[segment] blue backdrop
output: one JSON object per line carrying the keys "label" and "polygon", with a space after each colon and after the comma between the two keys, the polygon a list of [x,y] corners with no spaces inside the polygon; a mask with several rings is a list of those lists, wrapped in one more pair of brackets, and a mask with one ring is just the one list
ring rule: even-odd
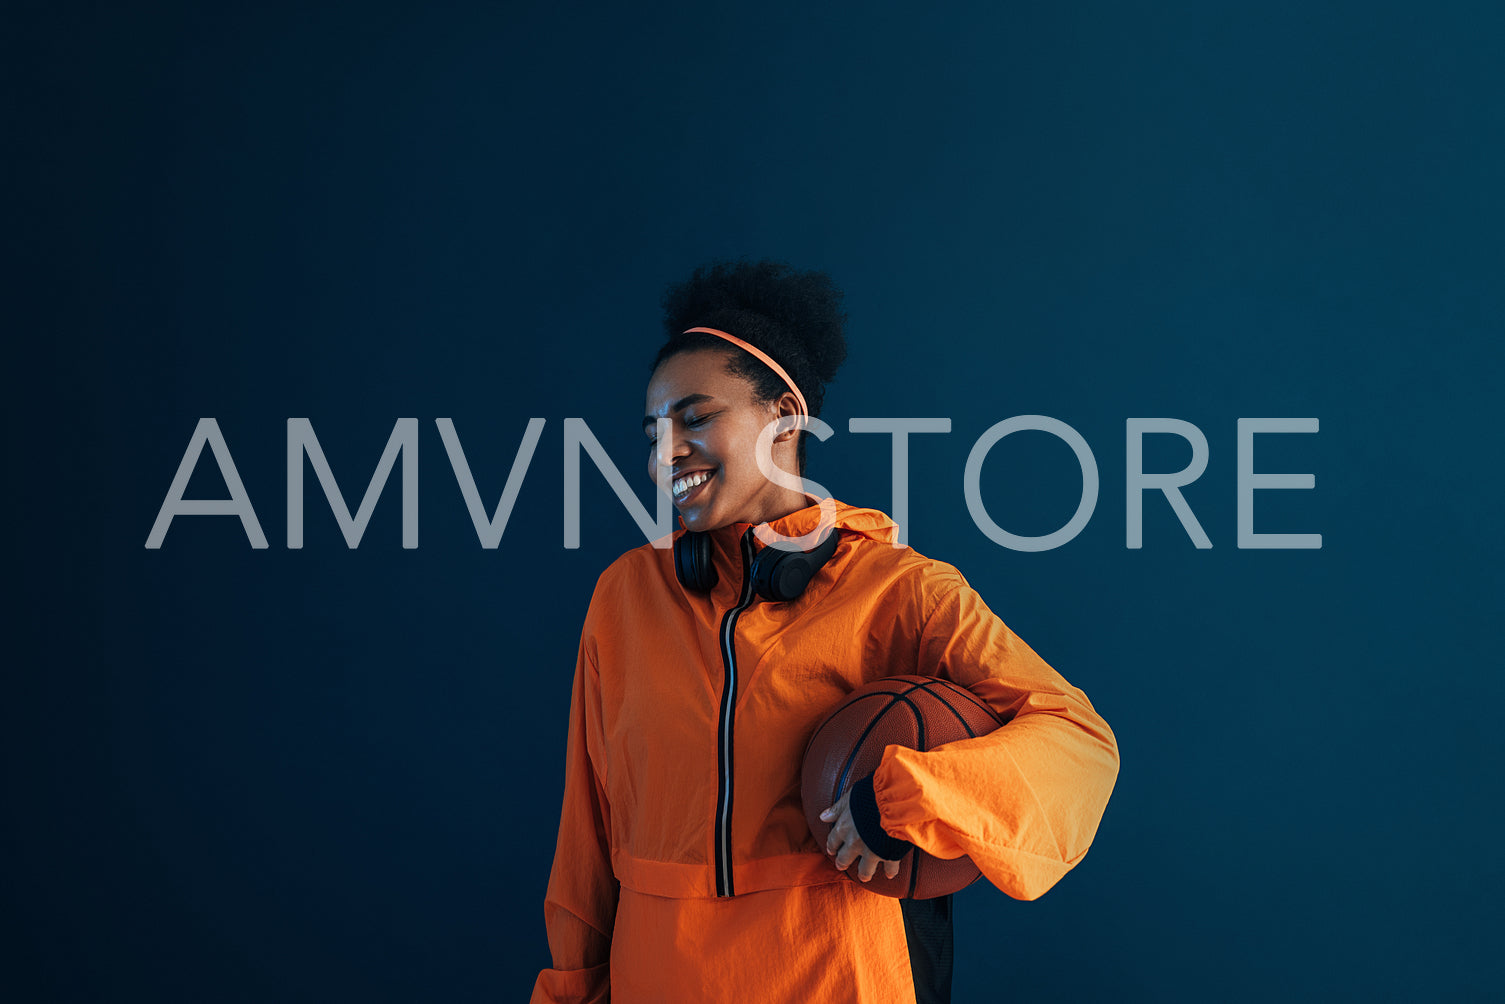
{"label": "blue backdrop", "polygon": [[[888,438],[847,432],[849,417],[950,417],[952,433],[912,437],[909,540],[920,552],[956,564],[1008,624],[1094,701],[1120,738],[1122,774],[1090,854],[1042,900],[1022,904],[981,883],[957,897],[957,1001],[1472,998],[1500,991],[1502,786],[1498,422],[1505,253],[1505,89],[1498,4],[975,4],[941,10],[886,4],[554,4],[270,5],[17,4],[9,20],[7,516],[15,558],[3,705],[8,999],[115,1001],[521,1001],[548,958],[541,913],[561,794],[565,715],[580,624],[598,571],[645,538],[590,462],[584,465],[582,547],[563,547],[563,420],[583,417],[648,505],[640,418],[664,286],[713,256],[770,256],[829,271],[848,294],[850,354],[823,414],[838,433],[810,449],[809,475],[840,500],[892,511]],[[993,423],[1021,413],[1054,416],[1083,434],[1101,471],[1101,495],[1087,529],[1062,548],[1031,554],[995,546],[970,520],[961,484],[969,449]],[[310,473],[304,548],[286,547],[286,420],[308,417],[353,511],[398,417],[419,420],[420,547],[404,550],[396,472],[352,551]],[[1143,548],[1125,547],[1125,421],[1174,416],[1205,432],[1211,461],[1184,494],[1214,546],[1198,550],[1161,496],[1146,496]],[[1043,433],[1019,433],[992,449],[980,485],[993,517],[1016,534],[1043,534],[1066,522],[1081,487],[1072,451]],[[254,550],[235,518],[178,517],[158,550],[143,546],[197,422],[215,417],[271,546]],[[1256,471],[1316,474],[1314,490],[1256,492],[1256,530],[1322,533],[1320,551],[1237,548],[1237,420],[1315,416],[1320,433],[1257,437]],[[547,421],[500,548],[480,547],[434,422],[452,418],[488,510],[495,506],[530,417]],[[1149,437],[1146,469],[1178,471],[1192,456],[1184,440]],[[206,452],[187,495],[223,499],[226,486]]]}

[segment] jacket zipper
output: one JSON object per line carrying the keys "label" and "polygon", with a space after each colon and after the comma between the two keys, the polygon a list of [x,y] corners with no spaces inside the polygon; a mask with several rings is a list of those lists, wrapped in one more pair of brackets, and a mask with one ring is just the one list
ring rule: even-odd
{"label": "jacket zipper", "polygon": [[718,804],[715,825],[716,859],[716,893],[718,897],[734,895],[731,856],[731,814],[733,798],[733,752],[734,718],[737,693],[737,679],[734,628],[739,615],[753,602],[754,594],[751,569],[753,555],[752,532],[750,527],[741,538],[744,577],[739,602],[724,615],[721,627],[721,645],[725,672],[719,723],[718,756]]}

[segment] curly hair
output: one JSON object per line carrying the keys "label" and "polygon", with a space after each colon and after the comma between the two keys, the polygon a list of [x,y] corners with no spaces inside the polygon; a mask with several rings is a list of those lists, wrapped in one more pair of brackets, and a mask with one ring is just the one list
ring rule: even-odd
{"label": "curly hair", "polygon": [[[697,267],[689,279],[668,285],[662,300],[667,340],[652,361],[650,372],[677,353],[710,348],[725,353],[728,372],[746,379],[752,386],[754,400],[761,404],[776,400],[789,390],[782,378],[755,356],[717,336],[701,332],[682,334],[688,327],[711,327],[733,334],[765,352],[783,367],[799,388],[812,416],[820,416],[826,387],[846,357],[845,314],[842,309],[843,294],[829,275],[821,271],[796,271],[787,263],[767,258],[754,262],[720,259]],[[799,433],[797,448],[797,475],[805,474],[807,430]]]}

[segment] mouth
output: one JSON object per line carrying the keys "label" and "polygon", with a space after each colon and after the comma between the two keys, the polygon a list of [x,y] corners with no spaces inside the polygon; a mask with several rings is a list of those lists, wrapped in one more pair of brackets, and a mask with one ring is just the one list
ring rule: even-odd
{"label": "mouth", "polygon": [[719,471],[719,467],[691,472],[675,480],[671,487],[672,498],[675,504],[681,506],[688,504],[699,497],[713,478]]}

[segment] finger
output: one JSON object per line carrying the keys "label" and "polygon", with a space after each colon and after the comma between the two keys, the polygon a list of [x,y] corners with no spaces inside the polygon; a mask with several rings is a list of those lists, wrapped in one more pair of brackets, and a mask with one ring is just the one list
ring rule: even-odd
{"label": "finger", "polygon": [[858,863],[857,874],[860,881],[865,882],[870,881],[876,872],[877,868],[878,860],[874,855],[869,853],[862,855]]}
{"label": "finger", "polygon": [[900,867],[900,862],[896,861],[884,861],[884,868],[886,876],[891,879],[897,877]]}
{"label": "finger", "polygon": [[824,810],[819,814],[819,818],[825,821],[828,821],[834,817],[835,811],[835,805]]}
{"label": "finger", "polygon": [[836,853],[841,845],[855,838],[855,830],[848,816],[843,816],[836,821],[829,833],[826,841],[827,853]]}
{"label": "finger", "polygon": [[851,865],[858,855],[858,851],[856,847],[853,843],[849,842],[844,844],[836,855],[835,862],[837,868],[844,871]]}

